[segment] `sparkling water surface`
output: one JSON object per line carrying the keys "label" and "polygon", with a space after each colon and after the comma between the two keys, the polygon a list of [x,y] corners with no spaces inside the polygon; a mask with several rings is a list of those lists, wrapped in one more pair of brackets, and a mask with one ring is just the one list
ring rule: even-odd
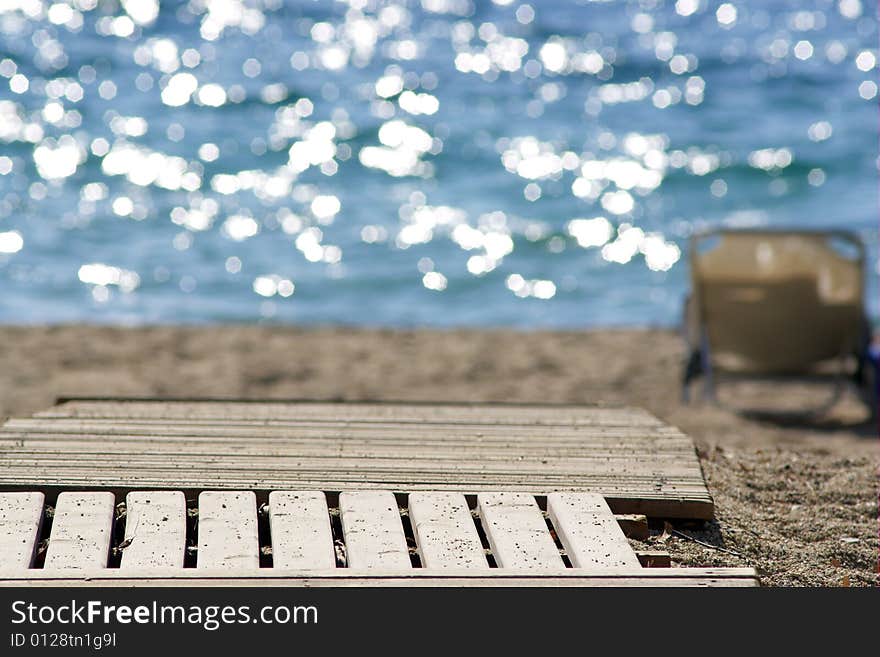
{"label": "sparkling water surface", "polygon": [[718,226],[835,227],[858,231],[869,248],[869,310],[877,316],[877,25],[875,4],[854,0],[677,1],[463,0],[300,2],[276,0],[64,0],[0,0],[0,322],[112,322],[117,323],[271,321],[406,326],[500,325],[535,327],[675,324],[688,283],[687,240],[692,231]]}

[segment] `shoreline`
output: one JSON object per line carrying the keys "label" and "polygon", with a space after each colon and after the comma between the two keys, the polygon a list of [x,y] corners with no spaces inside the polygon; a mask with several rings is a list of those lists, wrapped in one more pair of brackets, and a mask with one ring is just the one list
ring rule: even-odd
{"label": "shoreline", "polygon": [[[876,428],[865,424],[863,407],[849,393],[822,422],[796,424],[753,420],[728,410],[698,403],[684,407],[680,401],[679,374],[684,345],[672,329],[598,329],[557,331],[506,329],[406,329],[276,325],[155,325],[136,327],[61,324],[0,327],[0,418],[28,415],[49,406],[60,396],[155,396],[178,397],[304,398],[360,400],[534,402],[641,406],[693,437],[716,507],[716,520],[704,526],[676,526],[682,533],[728,550],[710,549],[676,535],[665,538],[658,532],[643,548],[669,550],[676,564],[696,566],[755,566],[766,585],[875,585],[877,578],[877,509],[876,480],[880,449]],[[798,408],[820,403],[830,391],[805,384],[767,384],[744,382],[722,387],[726,397],[752,406]]]}

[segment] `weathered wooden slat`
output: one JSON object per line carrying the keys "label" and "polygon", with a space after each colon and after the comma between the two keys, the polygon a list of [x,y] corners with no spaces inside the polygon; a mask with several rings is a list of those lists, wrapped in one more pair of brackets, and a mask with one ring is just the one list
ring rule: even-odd
{"label": "weathered wooden slat", "polygon": [[[607,476],[554,475],[533,473],[490,473],[486,474],[430,472],[396,472],[392,470],[338,473],[314,471],[300,473],[295,469],[270,471],[224,470],[220,468],[204,473],[148,468],[134,468],[122,465],[114,471],[112,467],[68,468],[60,473],[39,477],[39,469],[12,466],[0,490],[8,484],[19,486],[23,483],[39,481],[41,488],[60,486],[75,487],[89,486],[97,488],[144,488],[147,481],[158,481],[157,486],[169,486],[176,482],[177,487],[187,489],[198,488],[209,489],[215,486],[224,489],[234,488],[234,482],[250,482],[247,487],[262,489],[285,488],[283,482],[293,478],[311,488],[338,490],[350,484],[385,484],[381,489],[419,490],[433,487],[422,484],[452,485],[455,490],[469,494],[496,484],[507,489],[513,484],[532,494],[569,490],[573,491],[602,492],[607,497],[628,497],[630,493],[639,500],[646,498],[674,503],[670,495],[685,497],[700,492],[686,482],[664,482],[664,486],[652,486],[649,478],[617,481]],[[678,499],[677,503],[688,503],[689,499]],[[614,511],[618,513],[635,513],[639,511]]]}
{"label": "weathered wooden slat", "polygon": [[321,570],[335,567],[336,563],[329,513],[324,493],[317,491],[273,491],[269,497],[269,516],[274,568]]}
{"label": "weathered wooden slat", "polygon": [[115,498],[113,494],[108,492],[65,492],[58,495],[45,561],[45,568],[59,569],[103,568],[107,566],[114,518]]}
{"label": "weathered wooden slat", "polygon": [[[164,481],[164,487],[170,487],[173,480],[180,489],[210,488],[234,489],[235,482],[245,482],[238,488],[275,489],[285,487],[283,482],[293,479],[303,484],[302,488],[330,490],[340,490],[350,486],[408,491],[444,486],[441,490],[455,490],[467,494],[490,488],[493,484],[508,491],[512,486],[533,494],[562,491],[598,492],[609,498],[636,498],[634,502],[654,500],[669,502],[673,494],[687,498],[689,493],[696,493],[693,488],[673,482],[652,489],[650,480],[621,482],[610,481],[600,476],[552,476],[534,473],[518,474],[491,473],[484,475],[461,473],[425,472],[403,473],[388,471],[356,473],[343,473],[332,479],[333,473],[319,472],[298,473],[295,469],[266,472],[231,471],[227,473],[219,470],[191,476],[184,472],[172,478],[167,471],[157,472],[151,469],[121,468],[116,473],[110,468],[94,468],[90,471],[70,469],[41,480],[40,489],[56,486],[68,487],[75,486],[118,489],[148,488],[146,482],[154,480]],[[18,479],[33,488],[33,469],[20,471]],[[615,509],[615,513],[637,513],[642,511]],[[83,483],[71,484],[71,480]]]}
{"label": "weathered wooden slat", "polygon": [[183,567],[186,544],[186,502],[183,492],[167,491],[130,492],[126,497],[126,522],[121,561],[121,569],[162,569]]}
{"label": "weathered wooden slat", "polygon": [[136,441],[149,440],[159,445],[195,440],[205,443],[217,442],[245,445],[255,438],[264,439],[270,445],[293,443],[307,447],[330,441],[351,447],[409,445],[417,441],[436,449],[456,449],[462,445],[471,445],[492,450],[507,445],[520,445],[524,448],[533,447],[532,441],[539,437],[542,445],[568,450],[579,445],[588,451],[619,444],[622,449],[642,450],[647,446],[688,451],[693,447],[690,439],[683,434],[653,429],[556,430],[552,431],[533,427],[505,427],[511,430],[482,430],[476,427],[463,431],[456,431],[454,425],[436,425],[421,427],[396,426],[387,428],[368,428],[346,425],[328,425],[319,428],[293,426],[287,427],[256,425],[250,426],[199,425],[183,426],[157,421],[152,424],[131,424],[109,420],[105,424],[90,426],[73,426],[59,422],[44,422],[24,425],[10,421],[0,427],[0,437],[5,441],[56,439],[60,437],[85,444],[102,440]]}
{"label": "weathered wooden slat", "polygon": [[114,417],[110,418],[38,417],[10,418],[3,426],[11,430],[37,431],[41,428],[77,433],[102,433],[122,428],[138,433],[166,427],[180,433],[220,432],[235,435],[241,431],[262,432],[269,437],[279,431],[291,431],[306,435],[324,436],[339,433],[371,436],[401,434],[427,436],[436,435],[440,438],[479,435],[488,438],[496,436],[532,434],[537,430],[547,436],[571,437],[582,436],[598,437],[615,435],[658,436],[681,434],[679,430],[662,424],[629,426],[581,424],[483,424],[476,422],[459,421],[418,423],[414,422],[372,421],[337,419],[280,419],[270,416],[260,419],[167,418],[155,417],[144,418]]}
{"label": "weathered wooden slat", "polygon": [[[71,487],[87,485],[99,488],[145,488],[143,481],[158,480],[167,488],[176,480],[178,488],[209,488],[216,483],[220,488],[229,489],[234,481],[252,482],[247,486],[260,489],[283,488],[285,486],[268,482],[289,481],[293,478],[300,482],[309,482],[308,488],[320,488],[326,490],[339,490],[349,483],[389,483],[378,488],[395,488],[400,485],[402,490],[419,490],[418,484],[451,484],[461,492],[490,488],[493,483],[502,486],[518,485],[528,492],[578,490],[603,493],[607,497],[645,497],[670,501],[672,494],[687,499],[689,492],[695,495],[700,491],[685,482],[666,482],[661,486],[652,486],[649,478],[618,481],[606,476],[556,475],[533,473],[498,473],[478,474],[472,473],[414,472],[400,473],[393,470],[337,473],[318,471],[298,473],[296,469],[252,472],[237,470],[225,472],[221,469],[202,473],[175,472],[164,469],[121,467],[114,471],[111,467],[68,468],[59,473],[40,478],[41,488],[60,484]],[[30,481],[33,489],[34,476],[40,473],[32,468],[11,468],[5,482],[17,483]],[[326,482],[325,486],[315,486],[314,482]],[[432,487],[425,485],[421,489]]]}
{"label": "weathered wooden slat", "polygon": [[[331,462],[342,466],[357,461],[365,461],[377,469],[389,465],[410,465],[410,470],[435,464],[458,465],[463,469],[480,469],[480,465],[465,462],[461,453],[471,454],[489,467],[509,472],[525,469],[560,470],[576,472],[601,471],[603,461],[619,467],[625,475],[661,475],[693,479],[692,469],[676,460],[676,456],[686,458],[685,454],[662,454],[652,461],[647,454],[575,453],[568,454],[550,449],[543,455],[519,449],[511,444],[506,455],[503,449],[490,450],[464,447],[452,453],[433,451],[429,445],[420,452],[410,448],[379,450],[368,448],[361,450],[342,449],[327,453],[335,447],[331,442],[323,446],[325,451],[301,449],[294,445],[275,447],[267,445],[263,452],[251,454],[253,447],[241,448],[237,445],[218,444],[198,449],[184,445],[157,448],[148,442],[127,443],[107,440],[103,445],[111,445],[121,461],[137,459],[147,464],[160,464],[169,457],[178,457],[192,461],[201,459],[213,462],[220,458],[231,464],[241,464],[252,458],[256,460],[259,467],[265,467],[278,459],[299,460],[302,464],[320,468]],[[35,458],[46,464],[78,463],[82,461],[110,463],[113,459],[92,445],[63,445],[56,441],[39,443],[25,441],[5,453],[1,458],[10,465],[23,465]],[[144,453],[152,448],[154,453]]]}
{"label": "weathered wooden slat", "polygon": [[94,431],[45,426],[37,427],[6,427],[0,430],[0,438],[5,446],[14,447],[24,442],[42,443],[63,440],[85,447],[97,442],[138,443],[148,442],[158,447],[185,444],[197,449],[213,444],[246,447],[256,438],[263,440],[267,448],[284,449],[291,447],[307,449],[330,443],[345,449],[378,449],[422,445],[437,452],[452,451],[465,447],[485,450],[490,452],[514,446],[527,452],[540,446],[549,450],[555,449],[567,454],[573,450],[586,456],[613,447],[612,454],[628,452],[638,455],[652,450],[662,455],[672,452],[688,454],[694,450],[689,438],[677,434],[657,435],[621,432],[602,434],[574,433],[569,435],[522,431],[495,435],[476,432],[470,434],[414,431],[362,432],[339,429],[320,431],[289,429],[222,430],[218,428],[187,430],[161,425],[154,428],[121,426]]}
{"label": "weathered wooden slat", "polygon": [[462,568],[487,569],[488,565],[480,538],[464,496],[456,493],[414,492],[408,495],[409,516],[423,568]]}
{"label": "weathered wooden slat", "polygon": [[86,444],[100,440],[114,440],[122,442],[152,441],[158,445],[171,444],[190,439],[205,443],[246,444],[256,438],[264,439],[270,446],[296,444],[304,447],[330,441],[351,447],[425,444],[439,450],[452,449],[469,444],[490,450],[509,445],[520,445],[524,448],[534,447],[533,441],[539,438],[542,444],[560,449],[569,449],[580,442],[586,450],[620,444],[622,449],[641,450],[652,447],[662,453],[675,449],[689,452],[694,446],[687,436],[676,432],[646,431],[628,429],[595,431],[545,431],[532,427],[520,427],[510,431],[445,431],[446,427],[414,427],[408,430],[402,426],[386,430],[374,430],[342,425],[323,428],[203,425],[182,427],[156,421],[155,426],[144,425],[110,424],[93,427],[73,427],[59,423],[22,426],[8,422],[0,429],[0,439],[7,441],[66,439]]}
{"label": "weathered wooden slat", "polygon": [[544,455],[510,446],[506,455],[504,449],[462,448],[454,452],[434,451],[428,445],[420,452],[410,447],[376,449],[371,447],[359,450],[343,447],[328,454],[328,450],[335,450],[331,441],[324,445],[322,453],[318,448],[301,448],[295,445],[274,446],[268,445],[261,451],[254,450],[252,444],[245,447],[224,444],[196,447],[183,444],[168,446],[155,446],[146,441],[130,443],[109,440],[102,444],[113,446],[113,457],[102,452],[97,444],[64,444],[54,441],[21,441],[1,458],[10,465],[22,465],[37,459],[46,464],[78,463],[82,461],[108,463],[114,460],[139,460],[146,464],[160,464],[169,457],[178,457],[192,461],[197,459],[210,460],[222,459],[231,464],[241,464],[253,458],[261,468],[283,458],[285,462],[295,459],[302,464],[320,468],[330,462],[344,466],[360,460],[378,468],[389,465],[411,464],[410,470],[438,463],[465,466],[469,469],[481,469],[479,464],[464,463],[461,455],[465,451],[488,466],[506,471],[529,469],[581,471],[601,471],[602,461],[619,467],[625,475],[657,475],[691,477],[692,469],[676,460],[687,455],[664,453],[652,461],[643,453],[579,453],[575,450],[548,450]]}
{"label": "weathered wooden slat", "polygon": [[416,453],[417,445],[429,452],[452,455],[464,449],[502,455],[505,449],[515,449],[519,454],[539,456],[542,448],[550,456],[579,456],[585,458],[596,458],[604,455],[646,457],[653,451],[660,459],[667,455],[680,457],[693,453],[693,444],[688,437],[637,435],[587,435],[555,436],[528,432],[494,436],[479,435],[425,434],[420,432],[371,434],[343,431],[305,433],[296,430],[231,432],[215,430],[186,432],[162,425],[152,430],[143,426],[133,430],[122,426],[101,432],[56,430],[51,427],[30,428],[22,430],[9,428],[0,429],[0,449],[61,449],[67,452],[92,449],[103,443],[115,443],[123,450],[128,445],[149,444],[158,450],[187,448],[198,454],[217,446],[252,453],[256,439],[268,450],[319,455],[321,447],[329,445],[353,456],[376,453],[394,456],[401,448]]}
{"label": "weathered wooden slat", "polygon": [[257,519],[256,498],[252,491],[207,491],[199,494],[198,550],[197,567],[201,569],[210,568],[227,568],[231,570],[241,570],[259,567],[259,545]]}
{"label": "weathered wooden slat", "polygon": [[549,444],[570,445],[580,440],[586,441],[586,446],[599,445],[611,441],[622,441],[624,445],[641,446],[647,444],[689,446],[688,436],[670,428],[612,427],[601,428],[585,427],[550,427],[523,425],[495,426],[440,424],[429,425],[332,423],[312,424],[274,424],[269,421],[244,424],[224,423],[218,420],[195,423],[183,423],[174,420],[142,422],[126,420],[96,420],[92,421],[70,420],[14,419],[6,422],[2,427],[3,434],[10,439],[23,439],[42,436],[69,435],[85,441],[94,440],[101,436],[119,436],[129,439],[145,437],[159,441],[164,438],[215,438],[231,442],[256,436],[268,440],[296,440],[304,443],[326,440],[338,440],[353,444],[363,441],[373,444],[392,443],[410,443],[415,439],[439,446],[456,445],[470,441],[491,446],[496,444],[523,443],[538,436]]}
{"label": "weathered wooden slat", "polygon": [[[294,469],[288,470],[248,472],[244,471],[193,473],[122,467],[118,469],[94,467],[90,470],[69,468],[61,473],[39,479],[42,488],[55,486],[109,488],[146,488],[149,481],[157,481],[156,486],[171,486],[174,481],[177,487],[185,489],[216,487],[226,489],[253,487],[260,489],[285,488],[284,482],[294,479],[307,488],[338,490],[350,486],[402,490],[417,490],[442,486],[442,490],[455,490],[469,494],[495,485],[506,490],[513,486],[534,494],[570,490],[602,493],[607,498],[634,498],[633,503],[652,500],[666,503],[673,509],[689,502],[689,494],[699,492],[685,483],[667,482],[661,487],[652,487],[650,480],[618,482],[602,476],[555,476],[536,474],[496,474],[480,475],[465,473],[422,472],[402,473],[391,471],[352,473],[307,472],[299,473]],[[30,484],[31,489],[39,471],[27,468],[10,472],[6,482]],[[615,513],[639,513],[644,511],[615,509]],[[685,499],[669,499],[675,495]]]}
{"label": "weathered wooden slat", "polygon": [[35,553],[36,543],[43,517],[44,503],[44,494],[37,492],[18,492],[16,493],[0,493],[0,569],[26,569],[30,567]]}
{"label": "weathered wooden slat", "polygon": [[351,568],[358,569],[406,570],[411,568],[411,561],[395,497],[390,491],[374,491],[352,492],[348,491],[340,494],[339,499],[340,516],[346,547],[347,566]]}
{"label": "weathered wooden slat", "polygon": [[275,587],[380,586],[405,587],[424,586],[437,587],[498,586],[533,587],[636,586],[671,587],[694,586],[757,586],[755,570],[748,568],[692,568],[622,569],[587,571],[571,569],[564,571],[506,571],[499,569],[458,571],[454,570],[434,571],[419,569],[389,573],[343,569],[311,573],[305,577],[301,571],[286,572],[272,568],[231,573],[225,570],[188,569],[159,575],[149,572],[121,574],[113,570],[72,572],[37,570],[9,572],[0,572],[0,586],[122,586],[172,586],[203,587],[226,586]]}
{"label": "weathered wooden slat", "polygon": [[573,567],[577,568],[606,567],[639,567],[639,562],[604,498],[598,495],[586,493],[553,493],[547,496],[547,512]]}
{"label": "weathered wooden slat", "polygon": [[526,569],[549,569],[565,567],[557,547],[550,534],[542,513],[533,496],[521,493],[492,492],[478,494],[478,506],[482,524],[497,564],[501,568]]}
{"label": "weathered wooden slat", "polygon": [[[661,469],[654,472],[622,471],[617,473],[607,472],[593,462],[566,470],[564,466],[553,467],[542,464],[493,462],[480,463],[420,461],[413,463],[373,459],[352,460],[344,459],[315,460],[296,457],[280,457],[260,460],[249,467],[247,459],[232,458],[220,454],[202,459],[201,471],[192,474],[193,478],[208,477],[215,472],[228,472],[232,478],[237,472],[253,473],[254,477],[298,471],[304,477],[323,476],[360,479],[376,474],[381,477],[386,473],[396,473],[401,480],[417,481],[419,475],[444,474],[477,480],[494,476],[504,479],[559,480],[591,479],[616,483],[624,487],[636,487],[641,482],[661,493],[665,485],[689,487],[700,491],[700,485],[685,476],[668,473],[669,481],[658,481],[664,474]],[[200,460],[179,453],[175,463],[149,456],[128,455],[117,460],[102,458],[46,458],[40,463],[59,471],[56,477],[79,471],[100,470],[138,470],[145,473],[166,472],[172,477],[198,466]],[[26,472],[38,469],[25,458],[0,457],[0,463],[11,475],[18,471]],[[2,481],[8,480],[5,471]]]}
{"label": "weathered wooden slat", "polygon": [[[201,455],[173,451],[159,456],[134,452],[118,452],[117,467],[132,467],[136,465],[146,470],[186,470],[202,461],[204,471],[218,470],[260,472],[284,472],[293,469],[307,473],[356,473],[392,471],[408,473],[448,472],[481,475],[497,473],[514,475],[521,473],[554,476],[595,476],[623,482],[636,481],[640,478],[656,484],[663,484],[662,477],[700,487],[687,471],[660,462],[654,465],[635,463],[628,466],[625,460],[607,459],[611,466],[620,465],[617,475],[601,467],[601,459],[572,459],[567,468],[564,459],[543,461],[526,457],[508,461],[501,458],[489,458],[477,463],[467,462],[463,458],[433,459],[427,454],[419,458],[386,459],[367,456],[356,458],[327,456],[323,457],[300,456],[293,454],[276,454],[272,456],[254,456],[253,460],[218,450],[214,453]],[[11,468],[24,469],[42,466],[64,469],[87,468],[91,465],[112,469],[114,460],[100,454],[72,454],[66,459],[63,453],[4,454],[0,450],[0,465]],[[4,472],[0,477],[0,486],[6,479]],[[172,457],[176,463],[168,462]]]}
{"label": "weathered wooden slat", "polygon": [[[364,472],[376,471],[417,472],[452,472],[482,474],[510,474],[567,475],[574,470],[581,475],[608,475],[608,467],[597,460],[566,462],[566,459],[540,461],[534,460],[511,462],[499,459],[485,459],[474,463],[452,458],[446,459],[415,458],[409,459],[365,458],[358,459],[340,458],[335,456],[309,457],[294,455],[278,455],[267,457],[244,457],[218,454],[202,458],[187,454],[177,454],[181,459],[174,465],[179,469],[183,469],[183,463],[195,464],[202,460],[204,471],[219,470],[230,471],[239,470],[258,471],[295,469],[302,472],[331,472],[335,468],[352,471],[357,470]],[[137,466],[145,468],[170,467],[166,459],[152,454],[129,453],[124,455],[116,454],[112,457],[97,455],[73,455],[69,458],[48,456],[42,460],[45,465],[57,468],[82,466],[83,462],[113,467],[123,462],[130,466]],[[622,466],[617,477],[630,476],[655,477],[664,473],[658,468],[651,471]],[[33,462],[26,458],[6,458],[1,459],[7,466],[26,465]],[[670,468],[668,476],[683,476],[687,473]]]}
{"label": "weathered wooden slat", "polygon": [[[467,489],[478,487],[486,490],[494,482],[505,485],[515,483],[530,491],[538,489],[551,490],[576,490],[585,488],[590,492],[601,492],[607,490],[609,494],[635,491],[640,495],[654,492],[653,497],[662,498],[670,493],[681,494],[700,491],[686,481],[668,481],[655,487],[650,477],[631,477],[622,481],[606,475],[583,475],[573,474],[497,472],[472,473],[468,472],[446,472],[442,470],[399,472],[392,470],[369,470],[361,472],[326,472],[322,470],[299,471],[295,468],[286,469],[249,471],[242,469],[228,471],[218,468],[200,473],[189,473],[182,469],[178,472],[158,468],[136,467],[121,465],[115,469],[107,466],[71,467],[40,479],[42,485],[51,485],[55,482],[66,482],[69,487],[78,486],[83,482],[100,487],[125,487],[128,481],[138,482],[155,477],[169,485],[172,480],[177,480],[179,488],[211,488],[207,483],[187,487],[190,482],[219,482],[221,488],[230,488],[229,482],[240,480],[253,482],[250,486],[263,489],[284,487],[262,485],[267,481],[283,481],[300,472],[297,481],[350,482],[398,482],[408,485],[409,491],[420,482],[455,483]],[[11,482],[18,478],[32,477],[40,471],[24,466],[8,466],[9,472],[3,482]],[[331,485],[322,487],[327,490],[339,490]],[[130,487],[144,487],[138,483]]]}
{"label": "weathered wooden slat", "polygon": [[103,400],[76,400],[63,403],[34,416],[39,417],[112,417],[207,418],[222,420],[271,417],[282,419],[373,420],[391,420],[397,422],[467,421],[488,424],[586,424],[590,425],[655,426],[659,423],[657,419],[641,409],[517,404],[449,404],[369,403],[339,404],[327,402],[173,401]]}

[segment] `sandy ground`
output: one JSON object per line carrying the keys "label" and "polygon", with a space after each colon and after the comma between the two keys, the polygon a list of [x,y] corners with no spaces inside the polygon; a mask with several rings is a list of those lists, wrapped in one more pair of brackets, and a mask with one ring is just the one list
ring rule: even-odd
{"label": "sandy ground", "polygon": [[[876,586],[878,570],[878,468],[880,449],[876,428],[864,422],[863,408],[850,394],[822,421],[755,420],[705,404],[681,405],[678,383],[682,346],[675,333],[656,330],[612,330],[568,333],[495,331],[409,331],[240,326],[201,328],[159,327],[137,329],[65,326],[57,327],[0,327],[0,418],[27,414],[51,405],[57,395],[133,395],[366,399],[566,402],[639,405],[693,436],[717,509],[716,522],[656,528],[646,549],[667,549],[679,565],[750,565],[757,569],[764,585]],[[827,389],[801,384],[734,384],[727,388],[723,399],[729,404],[770,408],[800,408],[820,404]],[[681,535],[707,542],[709,548]]]}

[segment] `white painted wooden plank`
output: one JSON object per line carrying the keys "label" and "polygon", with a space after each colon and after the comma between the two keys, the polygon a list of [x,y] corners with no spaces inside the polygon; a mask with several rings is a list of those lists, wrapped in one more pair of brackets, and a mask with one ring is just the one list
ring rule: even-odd
{"label": "white painted wooden plank", "polygon": [[48,571],[41,569],[20,570],[9,572],[0,571],[0,587],[15,586],[136,587],[140,586],[189,587],[243,586],[256,587],[370,587],[383,586],[406,587],[438,587],[537,586],[541,587],[582,586],[754,586],[758,584],[753,568],[689,568],[591,569],[573,569],[541,571],[521,571],[501,569],[477,570],[445,570],[441,572],[419,569],[386,573],[374,571],[356,572],[343,568],[305,573],[265,568],[247,571],[183,569],[161,573],[112,569],[72,571]]}
{"label": "white painted wooden plank", "polygon": [[73,569],[94,568],[106,568],[108,560],[114,516],[115,498],[111,492],[63,492],[58,495],[45,561],[45,568],[69,568]]}
{"label": "white painted wooden plank", "polygon": [[25,492],[21,493],[0,493],[0,568],[29,569],[35,553],[36,543],[43,515],[44,495],[38,492]]}
{"label": "white painted wooden plank", "polygon": [[396,500],[390,491],[358,491],[341,493],[339,497],[340,516],[346,547],[347,564],[349,568],[360,569],[406,570],[411,568],[411,562]]}
{"label": "white painted wooden plank", "polygon": [[488,569],[488,563],[479,536],[464,495],[457,493],[429,492],[414,492],[409,494],[408,501],[409,515],[423,568],[442,568]]}
{"label": "white painted wooden plank", "polygon": [[241,570],[259,567],[259,545],[257,519],[256,498],[252,491],[206,491],[199,494],[198,550],[197,568],[227,568],[231,570]]}
{"label": "white painted wooden plank", "polygon": [[534,496],[522,493],[495,492],[478,494],[478,507],[483,526],[498,567],[502,568],[529,569],[566,568],[557,547],[550,534],[543,516]]}
{"label": "white painted wooden plank", "polygon": [[269,497],[269,515],[273,560],[273,568],[313,570],[335,568],[336,561],[329,513],[324,493],[319,491],[273,491]]}
{"label": "white painted wooden plank", "polygon": [[639,567],[639,561],[604,498],[600,495],[589,493],[551,493],[547,499],[547,510],[552,523],[573,567],[577,568],[606,567]]}
{"label": "white painted wooden plank", "polygon": [[186,539],[186,505],[184,493],[177,491],[144,491],[129,493],[126,498],[127,515],[121,562],[120,567],[124,569],[143,568],[152,569],[183,568]]}

